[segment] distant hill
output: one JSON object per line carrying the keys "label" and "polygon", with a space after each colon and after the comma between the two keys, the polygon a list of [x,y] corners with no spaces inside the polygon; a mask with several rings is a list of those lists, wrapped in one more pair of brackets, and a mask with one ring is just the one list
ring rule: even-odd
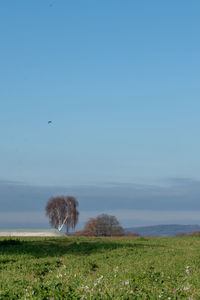
{"label": "distant hill", "polygon": [[184,233],[189,234],[194,232],[200,230],[200,225],[185,225],[172,224],[168,225],[158,225],[150,226],[138,227],[124,228],[125,232],[131,233],[132,232],[137,233],[142,236],[147,236],[158,237],[162,236],[169,237],[177,236],[176,235]]}

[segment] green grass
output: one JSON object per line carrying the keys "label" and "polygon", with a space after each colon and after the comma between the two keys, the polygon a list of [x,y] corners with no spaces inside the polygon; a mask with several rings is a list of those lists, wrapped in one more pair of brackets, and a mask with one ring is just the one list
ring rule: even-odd
{"label": "green grass", "polygon": [[[0,238],[0,299],[200,299],[200,237],[175,238],[159,238],[115,239],[62,237],[54,238]],[[189,271],[186,273],[187,265]]]}

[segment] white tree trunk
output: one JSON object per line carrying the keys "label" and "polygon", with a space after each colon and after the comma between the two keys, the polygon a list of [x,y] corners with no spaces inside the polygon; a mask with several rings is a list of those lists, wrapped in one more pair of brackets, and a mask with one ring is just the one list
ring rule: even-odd
{"label": "white tree trunk", "polygon": [[66,221],[68,217],[68,215],[67,215],[64,220],[62,224],[60,225],[58,225],[58,231],[60,232],[65,224]]}

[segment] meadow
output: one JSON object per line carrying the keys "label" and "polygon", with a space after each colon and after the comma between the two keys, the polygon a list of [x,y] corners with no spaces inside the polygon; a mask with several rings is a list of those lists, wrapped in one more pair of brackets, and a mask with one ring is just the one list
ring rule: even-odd
{"label": "meadow", "polygon": [[0,238],[0,299],[189,299],[200,299],[200,237],[162,238],[139,238],[135,239],[117,238],[96,238],[70,237],[40,238],[36,237],[28,238]]}

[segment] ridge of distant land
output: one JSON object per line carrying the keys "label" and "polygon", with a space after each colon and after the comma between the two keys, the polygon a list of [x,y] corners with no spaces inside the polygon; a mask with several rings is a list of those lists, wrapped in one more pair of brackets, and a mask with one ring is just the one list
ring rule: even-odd
{"label": "ridge of distant land", "polygon": [[124,228],[125,232],[132,233],[137,233],[142,236],[146,236],[159,237],[163,236],[167,237],[171,237],[176,236],[180,234],[190,234],[194,232],[195,231],[199,231],[200,229],[200,225],[184,225],[174,224],[171,224],[167,225],[162,225],[144,226],[136,227]]}

